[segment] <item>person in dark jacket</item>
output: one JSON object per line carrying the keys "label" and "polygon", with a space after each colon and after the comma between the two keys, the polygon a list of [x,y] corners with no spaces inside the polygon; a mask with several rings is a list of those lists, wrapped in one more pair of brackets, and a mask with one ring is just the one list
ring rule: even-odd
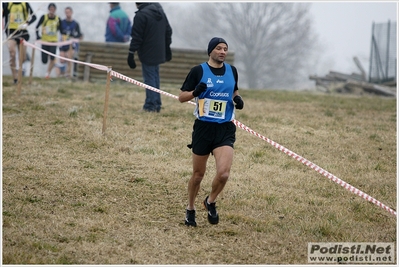
{"label": "person in dark jacket", "polygon": [[[168,21],[167,17],[159,3],[144,3],[136,2],[136,5],[139,11],[136,11],[131,32],[131,38],[128,57],[128,64],[132,70],[136,67],[134,56],[136,50],[142,66],[142,71],[144,83],[155,88],[159,89],[160,87],[159,65],[171,60],[172,56],[170,47],[172,40],[172,29]],[[152,112],[160,112],[162,103],[160,94],[147,88],[146,91],[146,98],[143,107],[143,111]]]}

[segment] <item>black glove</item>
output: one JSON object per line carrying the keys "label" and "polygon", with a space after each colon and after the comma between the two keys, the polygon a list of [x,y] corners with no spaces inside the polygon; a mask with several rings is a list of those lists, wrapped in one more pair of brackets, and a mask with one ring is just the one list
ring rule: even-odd
{"label": "black glove", "polygon": [[129,50],[128,59],[127,57],[127,62],[129,66],[131,69],[135,69],[136,68],[136,64],[134,58],[134,53],[130,51]]}
{"label": "black glove", "polygon": [[233,99],[233,100],[236,104],[235,107],[240,110],[243,109],[244,105],[244,103],[241,97],[242,96],[236,95]]}
{"label": "black glove", "polygon": [[202,82],[200,83],[196,86],[194,92],[193,90],[193,95],[194,97],[198,97],[201,93],[206,91],[207,89],[207,85],[204,83]]}

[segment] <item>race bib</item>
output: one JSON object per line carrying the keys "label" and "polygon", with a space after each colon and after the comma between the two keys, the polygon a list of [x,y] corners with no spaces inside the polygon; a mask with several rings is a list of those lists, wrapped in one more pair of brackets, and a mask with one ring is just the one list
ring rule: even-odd
{"label": "race bib", "polygon": [[200,99],[198,100],[199,108],[199,115],[211,118],[220,119],[224,119],[225,117],[226,108],[227,104],[227,101],[204,98],[205,99]]}
{"label": "race bib", "polygon": [[24,22],[24,16],[22,12],[16,11],[18,12],[14,12],[10,14],[10,23],[14,23],[21,24]]}
{"label": "race bib", "polygon": [[56,35],[57,31],[57,26],[53,24],[49,25],[44,28],[44,32],[45,34],[53,36]]}

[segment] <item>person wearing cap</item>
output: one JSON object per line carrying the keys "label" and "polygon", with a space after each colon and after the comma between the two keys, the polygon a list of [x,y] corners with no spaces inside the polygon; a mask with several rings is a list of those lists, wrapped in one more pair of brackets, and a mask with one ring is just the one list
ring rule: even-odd
{"label": "person wearing cap", "polygon": [[195,99],[196,106],[194,110],[194,114],[196,118],[193,127],[192,142],[187,146],[192,149],[193,172],[188,184],[188,205],[186,209],[185,225],[190,226],[196,226],[195,215],[196,217],[195,201],[206,170],[207,161],[211,153],[214,156],[216,165],[216,174],[213,179],[210,192],[203,202],[203,204],[208,213],[207,217],[210,224],[218,224],[219,220],[219,215],[216,209],[216,199],[224,188],[229,177],[233,158],[236,127],[232,121],[235,116],[235,109],[243,109],[244,103],[238,92],[238,76],[237,69],[231,65],[224,62],[228,52],[228,44],[223,38],[215,37],[210,40],[207,51],[209,57],[208,61],[193,67],[188,74],[181,88],[178,100],[182,103]]}
{"label": "person wearing cap", "polygon": [[125,43],[129,41],[132,24],[128,16],[121,8],[119,2],[110,2],[110,12],[109,17],[107,21],[106,27],[105,40],[107,42],[116,42]]}
{"label": "person wearing cap", "polygon": [[[61,26],[61,21],[60,17],[56,15],[56,6],[53,2],[48,5],[48,14],[42,15],[38,22],[36,26],[36,39],[48,43],[57,43],[59,39],[60,33],[62,31]],[[49,57],[50,59],[45,76],[46,80],[50,78],[51,72],[55,65],[55,56],[46,53],[42,51],[41,55],[42,63],[47,64]],[[57,49],[57,45],[42,44],[42,49],[56,55]],[[41,36],[39,33],[39,29],[41,26]]]}
{"label": "person wearing cap", "polygon": [[[5,30],[7,37],[7,44],[9,52],[10,58],[10,66],[12,74],[14,80],[14,84],[16,84],[18,80],[18,74],[16,64],[16,56],[19,51],[19,46],[22,38],[23,40],[28,41],[30,36],[27,27],[31,24],[36,20],[36,16],[33,11],[29,3],[25,2],[10,2],[6,3],[2,3],[3,12],[2,16],[4,20]],[[24,62],[26,58],[26,48],[22,45],[22,54],[18,56],[22,57],[22,62]],[[19,68],[23,68],[20,65]]]}
{"label": "person wearing cap", "polygon": [[[141,64],[144,83],[158,89],[160,88],[160,84],[159,65],[171,60],[172,56],[170,47],[172,40],[172,29],[164,12],[162,6],[158,3],[145,3],[135,2],[138,9],[135,15],[131,33],[131,37],[127,62],[131,69],[136,68],[134,57],[134,53],[137,52]],[[160,112],[162,104],[161,97],[159,93],[149,89],[146,89],[146,96],[142,111],[149,112]]]}

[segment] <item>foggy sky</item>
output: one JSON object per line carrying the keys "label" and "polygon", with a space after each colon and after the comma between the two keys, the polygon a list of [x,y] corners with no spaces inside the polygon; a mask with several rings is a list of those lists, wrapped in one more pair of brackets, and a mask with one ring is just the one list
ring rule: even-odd
{"label": "foggy sky", "polygon": [[311,12],[314,18],[314,25],[318,33],[320,43],[325,51],[323,54],[323,66],[319,66],[317,73],[319,75],[324,75],[330,70],[335,70],[346,73],[359,72],[353,60],[353,56],[357,56],[368,74],[371,45],[372,23],[387,23],[389,19],[392,22],[397,21],[397,2],[392,2],[388,3],[378,2],[315,2],[312,3]]}

